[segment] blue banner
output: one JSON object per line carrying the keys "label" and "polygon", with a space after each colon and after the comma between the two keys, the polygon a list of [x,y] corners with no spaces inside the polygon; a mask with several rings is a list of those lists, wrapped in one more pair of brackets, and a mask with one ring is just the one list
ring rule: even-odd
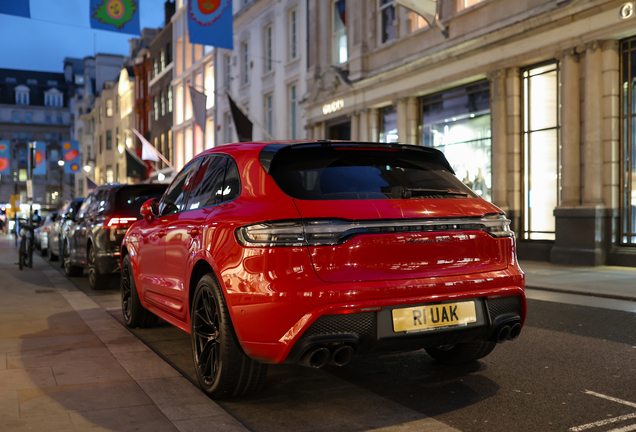
{"label": "blue banner", "polygon": [[10,160],[11,160],[10,153],[10,141],[0,141],[0,175],[10,175],[11,171]]}
{"label": "blue banner", "polygon": [[135,0],[90,0],[90,24],[91,28],[129,34],[140,35],[139,7]]}
{"label": "blue banner", "polygon": [[0,0],[0,14],[13,15],[28,18],[30,18],[30,0]]}
{"label": "blue banner", "polygon": [[233,25],[232,0],[188,0],[187,12],[188,20],[188,27],[190,43],[208,45],[233,50]]}
{"label": "blue banner", "polygon": [[35,152],[35,163],[33,169],[33,175],[46,175],[47,173],[46,143],[47,142],[42,142],[38,141],[40,142],[36,142]]}
{"label": "blue banner", "polygon": [[81,163],[79,149],[79,143],[76,141],[69,141],[63,143],[62,149],[64,165],[64,172],[69,174],[78,172],[81,167]]}

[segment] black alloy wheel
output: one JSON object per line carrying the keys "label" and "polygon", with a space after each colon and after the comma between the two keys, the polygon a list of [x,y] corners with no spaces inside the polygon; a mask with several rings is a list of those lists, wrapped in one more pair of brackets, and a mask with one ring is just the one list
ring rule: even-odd
{"label": "black alloy wheel", "polygon": [[120,283],[122,306],[122,312],[125,323],[128,327],[135,328],[140,328],[151,327],[157,323],[158,317],[143,307],[140,301],[134,280],[129,256],[125,256],[123,262]]}
{"label": "black alloy wheel", "polygon": [[203,276],[197,285],[191,309],[191,339],[194,364],[198,381],[202,389],[208,396],[219,399],[246,395],[257,390],[264,384],[269,365],[260,363],[248,357],[241,348],[235,333],[221,289],[213,273]]}
{"label": "black alloy wheel", "polygon": [[107,285],[107,278],[98,271],[96,263],[96,258],[95,247],[92,245],[88,245],[88,257],[87,261],[89,286],[93,289],[101,289]]}

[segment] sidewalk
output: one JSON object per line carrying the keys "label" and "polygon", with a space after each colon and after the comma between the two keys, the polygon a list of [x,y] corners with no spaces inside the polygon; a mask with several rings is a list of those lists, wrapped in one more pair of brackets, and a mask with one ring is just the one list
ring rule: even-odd
{"label": "sidewalk", "polygon": [[579,294],[621,300],[636,301],[636,268],[610,266],[588,267],[562,266],[543,262],[525,261],[520,261],[520,265],[526,275],[526,284],[527,288],[575,294]]}
{"label": "sidewalk", "polygon": [[0,430],[4,432],[23,431],[153,431],[218,431],[247,432],[245,428],[136,338],[124,327],[35,253],[33,268],[20,271],[16,265],[17,251],[12,239],[0,233]]}

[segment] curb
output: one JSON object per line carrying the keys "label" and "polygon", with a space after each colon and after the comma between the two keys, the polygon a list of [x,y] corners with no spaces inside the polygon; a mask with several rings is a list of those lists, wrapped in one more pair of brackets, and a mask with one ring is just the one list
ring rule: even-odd
{"label": "curb", "polygon": [[636,297],[633,297],[593,292],[585,291],[570,290],[559,288],[541,287],[525,285],[527,289],[568,294],[579,295],[601,298],[617,300],[625,301],[636,302]]}

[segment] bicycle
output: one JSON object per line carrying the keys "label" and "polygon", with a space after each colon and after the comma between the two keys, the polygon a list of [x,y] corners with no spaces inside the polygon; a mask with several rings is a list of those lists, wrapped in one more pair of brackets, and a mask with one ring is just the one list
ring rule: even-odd
{"label": "bicycle", "polygon": [[21,271],[25,267],[32,268],[33,262],[33,228],[27,225],[20,228],[20,233],[19,262],[19,268]]}

